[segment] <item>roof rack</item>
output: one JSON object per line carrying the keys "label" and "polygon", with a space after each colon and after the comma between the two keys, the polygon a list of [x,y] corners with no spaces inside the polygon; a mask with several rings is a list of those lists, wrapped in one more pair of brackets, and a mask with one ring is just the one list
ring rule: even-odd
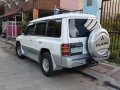
{"label": "roof rack", "polygon": [[83,9],[79,10],[69,10],[71,11],[61,9],[60,11],[59,9],[59,14],[68,13],[83,13]]}

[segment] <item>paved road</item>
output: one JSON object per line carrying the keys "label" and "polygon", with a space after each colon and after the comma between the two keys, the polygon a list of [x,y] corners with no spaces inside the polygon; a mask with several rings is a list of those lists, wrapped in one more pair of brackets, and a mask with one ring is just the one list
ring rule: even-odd
{"label": "paved road", "polygon": [[102,85],[97,81],[83,75],[77,73],[71,70],[65,70],[59,71],[57,75],[54,77],[49,78],[44,76],[41,71],[39,67],[39,64],[27,58],[27,59],[22,60],[17,58],[15,53],[14,51],[14,47],[8,45],[0,41],[0,90],[115,90],[103,85]]}

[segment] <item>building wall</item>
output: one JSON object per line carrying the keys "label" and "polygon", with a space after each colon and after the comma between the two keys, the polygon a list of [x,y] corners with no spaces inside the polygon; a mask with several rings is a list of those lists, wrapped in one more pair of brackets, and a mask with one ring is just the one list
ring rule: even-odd
{"label": "building wall", "polygon": [[[41,10],[52,10],[56,7],[55,6],[60,9],[71,10],[78,10],[82,9],[83,6],[82,1],[83,0],[38,0],[38,9]],[[18,6],[15,5],[15,3],[11,3],[11,8],[10,8],[7,6],[6,5],[5,12],[6,13],[7,13],[11,11],[16,10],[21,8],[25,11],[32,10],[33,8],[33,1],[35,0],[28,0],[26,3],[25,0],[19,0]]]}
{"label": "building wall", "polygon": [[79,10],[83,9],[83,0],[78,0],[78,8]]}
{"label": "building wall", "polygon": [[39,9],[43,9],[47,10],[45,9],[49,10],[53,10],[55,7],[56,6],[58,8],[60,8],[60,0],[39,0]]}
{"label": "building wall", "polygon": [[78,10],[83,9],[83,4],[82,0],[60,0],[60,7],[61,9],[70,10]]}
{"label": "building wall", "polygon": [[55,8],[55,4],[57,8],[67,10],[78,10],[83,9],[83,5],[82,0],[39,0],[39,9],[48,9],[53,10]]}
{"label": "building wall", "polygon": [[[82,1],[83,0],[28,0],[26,3],[25,0],[19,0],[18,5],[14,5],[16,4],[13,2],[11,3],[11,7],[10,9],[7,5],[5,9],[5,15],[6,13],[11,14],[13,14],[20,10],[27,11],[33,12],[32,11],[32,9],[35,14],[32,15],[36,17],[35,18],[38,16],[40,17],[42,16],[53,15],[54,12],[54,8],[57,7],[58,9],[67,10],[81,10],[83,6]],[[38,8],[34,7],[34,4],[36,6],[37,4],[38,6]],[[36,2],[34,1],[37,1],[36,5],[34,3]],[[39,13],[38,11],[39,9]]]}

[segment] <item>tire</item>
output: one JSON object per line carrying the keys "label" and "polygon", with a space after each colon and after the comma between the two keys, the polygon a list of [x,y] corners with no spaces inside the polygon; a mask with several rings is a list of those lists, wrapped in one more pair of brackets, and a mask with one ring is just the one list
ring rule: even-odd
{"label": "tire", "polygon": [[44,75],[48,77],[52,77],[54,73],[52,60],[51,55],[49,52],[45,52],[44,54],[43,52],[41,59],[41,64],[40,62],[41,66],[41,69]]}
{"label": "tire", "polygon": [[22,56],[21,45],[22,44],[18,43],[16,45],[16,53],[19,58],[24,59],[25,57],[23,54]]}
{"label": "tire", "polygon": [[108,33],[107,30],[106,30],[102,28],[100,29],[96,29],[91,32],[88,38],[87,47],[88,51],[90,55],[90,57],[91,55],[93,59],[99,61],[99,57],[102,61],[102,58],[104,61],[104,59],[109,57],[109,52],[110,42],[110,38]]}

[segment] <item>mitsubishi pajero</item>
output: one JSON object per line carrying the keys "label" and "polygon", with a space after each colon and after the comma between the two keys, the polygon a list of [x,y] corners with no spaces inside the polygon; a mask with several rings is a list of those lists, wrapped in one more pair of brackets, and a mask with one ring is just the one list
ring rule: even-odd
{"label": "mitsubishi pajero", "polygon": [[108,59],[109,57],[110,51],[109,53],[110,40],[108,32],[104,29],[101,26],[99,21],[94,15],[84,14],[68,13],[70,14],[62,14],[51,16],[41,18],[37,19],[31,21],[28,26],[23,35],[18,36],[16,39],[16,51],[17,55],[21,58],[28,57],[40,63],[41,68],[43,73],[47,76],[52,76],[54,72],[55,71],[64,68],[71,68],[80,66],[85,65],[94,64],[102,60]]}

